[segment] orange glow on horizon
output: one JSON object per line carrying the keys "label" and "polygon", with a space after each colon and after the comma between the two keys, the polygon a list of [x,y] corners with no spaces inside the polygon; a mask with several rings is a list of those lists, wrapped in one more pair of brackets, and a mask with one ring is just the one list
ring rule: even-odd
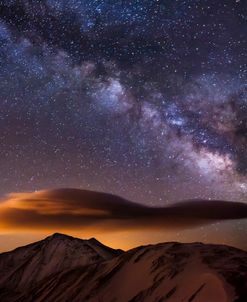
{"label": "orange glow on horizon", "polygon": [[[126,250],[137,246],[157,243],[161,242],[174,241],[186,242],[199,241],[207,243],[218,243],[231,245],[247,250],[247,243],[242,240],[246,235],[238,231],[237,236],[232,227],[237,225],[238,220],[215,222],[210,222],[206,225],[201,225],[194,219],[196,223],[193,226],[189,224],[190,220],[181,227],[176,220],[176,215],[171,220],[169,216],[164,216],[161,222],[157,221],[152,215],[148,216],[150,208],[143,207],[138,209],[139,213],[145,210],[143,216],[136,216],[131,213],[132,209],[136,210],[135,206],[124,201],[107,199],[102,202],[96,199],[94,194],[99,194],[92,192],[86,192],[85,195],[74,195],[71,199],[69,194],[64,196],[53,191],[40,191],[31,193],[20,193],[10,194],[5,201],[2,201],[0,205],[0,252],[6,251],[21,246],[40,240],[57,232],[62,233],[83,239],[87,239],[94,237],[104,244],[113,248],[120,248]],[[218,232],[214,231],[216,223]]]}

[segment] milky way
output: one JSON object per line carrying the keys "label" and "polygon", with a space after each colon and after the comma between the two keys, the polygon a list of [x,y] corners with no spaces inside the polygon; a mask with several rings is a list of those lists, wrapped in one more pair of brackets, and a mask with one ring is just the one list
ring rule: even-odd
{"label": "milky way", "polygon": [[1,0],[0,6],[0,137],[1,195],[11,192],[30,191],[47,188],[74,187],[114,193],[147,205],[161,205],[178,200],[193,198],[246,200],[247,190],[247,65],[247,9],[245,1],[186,0],[182,1],[127,0],[123,1],[101,0],[45,0],[41,1],[15,0]]}

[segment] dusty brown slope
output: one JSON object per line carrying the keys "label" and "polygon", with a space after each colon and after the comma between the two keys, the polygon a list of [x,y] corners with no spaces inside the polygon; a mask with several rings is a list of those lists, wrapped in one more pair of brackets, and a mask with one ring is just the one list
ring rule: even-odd
{"label": "dusty brown slope", "polygon": [[[34,302],[38,301],[55,302],[83,301],[122,302],[134,302],[141,301],[160,302],[164,301],[177,302],[181,301],[192,302],[247,302],[247,253],[232,247],[216,245],[206,245],[198,243],[187,244],[171,243],[152,245],[137,248],[121,254],[119,251],[109,250],[96,241],[100,251],[107,252],[107,257],[97,254],[86,253],[83,247],[83,261],[79,264],[77,258],[79,252],[72,246],[69,254],[51,253],[49,243],[44,245],[41,240],[43,251],[37,250],[42,269],[46,274],[38,278],[30,288],[30,283],[33,279],[32,270],[28,269],[31,259],[23,263],[22,271],[31,274],[26,276],[25,282],[17,282],[17,288],[11,280],[16,280],[15,273],[7,281],[3,282],[0,292],[0,301]],[[56,244],[64,246],[64,237],[59,235]],[[62,265],[64,260],[73,264],[70,269]],[[8,253],[8,257],[15,260],[16,251]],[[21,248],[24,255],[29,250],[30,246]],[[49,255],[48,262],[42,258],[42,254]],[[8,275],[7,270],[3,271],[1,266],[1,276]],[[59,262],[60,268],[53,264]],[[48,238],[43,241],[52,240]],[[3,254],[0,258],[7,256]],[[19,274],[20,267],[16,273]]]}

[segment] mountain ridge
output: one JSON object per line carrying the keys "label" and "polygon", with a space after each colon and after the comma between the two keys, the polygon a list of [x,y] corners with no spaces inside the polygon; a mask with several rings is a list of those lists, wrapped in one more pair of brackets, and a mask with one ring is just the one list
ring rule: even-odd
{"label": "mountain ridge", "polygon": [[0,270],[2,273],[0,277],[0,285],[9,284],[17,288],[22,287],[24,283],[28,282],[33,285],[42,279],[51,274],[81,265],[86,265],[101,261],[109,260],[119,254],[120,250],[115,250],[103,245],[95,239],[84,240],[58,233],[54,233],[54,234],[44,239],[22,247],[20,247],[12,251],[0,254]]}
{"label": "mountain ridge", "polygon": [[[145,302],[162,301],[176,302],[180,301],[197,302],[246,302],[247,282],[247,252],[226,245],[169,242],[136,247],[125,252],[120,250],[114,250],[104,245],[94,238],[83,240],[59,233],[55,233],[40,241],[0,255],[0,301],[5,302],[36,302],[40,301],[52,302],[56,301],[67,302],[71,301],[76,302],[84,301],[91,302]],[[41,274],[36,275],[37,269],[36,265]],[[24,261],[18,266],[20,259]]]}

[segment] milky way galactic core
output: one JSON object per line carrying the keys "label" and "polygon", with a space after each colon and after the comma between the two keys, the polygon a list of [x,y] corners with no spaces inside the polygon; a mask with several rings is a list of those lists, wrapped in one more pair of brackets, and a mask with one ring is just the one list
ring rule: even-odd
{"label": "milky way galactic core", "polygon": [[181,0],[154,1],[70,0],[45,0],[41,1],[15,0],[1,0],[0,5],[0,149],[1,196],[10,192],[31,191],[46,188],[75,187],[114,193],[147,205],[161,205],[178,200],[193,198],[246,200],[247,192],[247,30],[247,6],[245,1]]}

